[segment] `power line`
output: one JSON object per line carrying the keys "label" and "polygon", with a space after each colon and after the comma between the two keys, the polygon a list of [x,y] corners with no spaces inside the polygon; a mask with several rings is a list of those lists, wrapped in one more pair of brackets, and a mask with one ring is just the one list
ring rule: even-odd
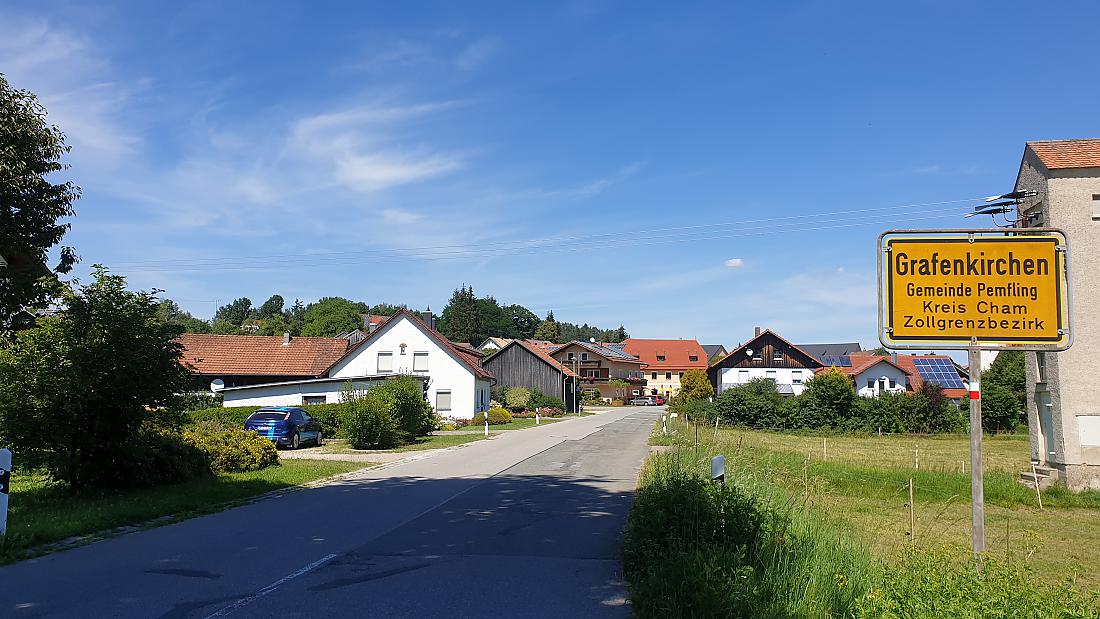
{"label": "power line", "polygon": [[[802,220],[827,219],[858,214],[871,213],[966,202],[973,202],[976,198],[963,199],[868,208],[725,222],[597,234],[548,237],[497,243],[493,245],[493,250],[498,252],[515,249],[528,249],[568,242],[582,243],[596,242],[600,239],[633,235],[661,234],[665,236],[695,230],[703,231],[736,226],[743,228],[746,224],[777,222],[795,222]],[[248,260],[263,260],[268,262],[260,266],[271,266],[269,262],[283,260],[295,265],[307,260],[314,261],[329,258],[345,258],[353,256],[368,257],[372,255],[408,257],[414,257],[421,252],[433,252],[432,258],[455,253],[485,252],[485,245],[454,244],[443,245],[302,254],[282,254],[171,259],[140,261],[117,261],[114,266],[156,267],[211,266],[234,266]]]}

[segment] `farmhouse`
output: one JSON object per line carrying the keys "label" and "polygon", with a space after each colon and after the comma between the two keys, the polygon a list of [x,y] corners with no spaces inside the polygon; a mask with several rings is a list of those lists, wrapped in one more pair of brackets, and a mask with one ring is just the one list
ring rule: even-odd
{"label": "farmhouse", "polygon": [[713,363],[707,372],[716,393],[761,378],[772,379],[781,394],[789,396],[800,395],[805,388],[805,384],[823,364],[810,354],[771,331],[757,327],[755,337]]}

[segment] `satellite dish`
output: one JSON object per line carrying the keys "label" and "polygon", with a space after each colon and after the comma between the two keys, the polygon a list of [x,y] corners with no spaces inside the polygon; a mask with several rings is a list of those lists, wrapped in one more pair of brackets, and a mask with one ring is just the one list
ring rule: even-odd
{"label": "satellite dish", "polygon": [[590,343],[593,343],[593,345],[596,341],[594,337],[590,337]]}
{"label": "satellite dish", "polygon": [[225,382],[221,379],[215,379],[211,382],[210,387],[211,391],[216,392],[222,390],[225,386]]}
{"label": "satellite dish", "polygon": [[745,350],[748,356],[752,356],[753,352],[754,351],[750,348]]}

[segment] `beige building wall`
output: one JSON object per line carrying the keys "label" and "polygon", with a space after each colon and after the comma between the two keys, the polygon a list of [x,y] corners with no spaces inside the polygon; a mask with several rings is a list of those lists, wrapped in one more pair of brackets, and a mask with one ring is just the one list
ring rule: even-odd
{"label": "beige building wall", "polygon": [[1040,194],[1021,205],[1022,216],[1031,218],[1028,227],[1045,226],[1063,229],[1069,239],[1070,289],[1073,296],[1071,321],[1074,340],[1071,349],[1058,353],[1027,353],[1026,358],[1028,382],[1028,420],[1030,429],[1032,458],[1056,470],[1063,481],[1072,489],[1100,488],[1100,382],[1095,379],[1095,365],[1100,356],[1100,198],[1100,168],[1048,171],[1030,150],[1026,150],[1016,188],[1036,191]]}

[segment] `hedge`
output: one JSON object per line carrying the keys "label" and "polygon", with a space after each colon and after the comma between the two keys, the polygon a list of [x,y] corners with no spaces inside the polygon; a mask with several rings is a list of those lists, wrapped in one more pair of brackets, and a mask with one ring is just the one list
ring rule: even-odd
{"label": "hedge", "polygon": [[[243,428],[245,422],[251,414],[264,407],[258,406],[242,406],[240,407],[223,407],[202,409],[186,413],[189,426],[208,421],[215,422],[225,426]],[[330,438],[340,438],[344,436],[340,421],[343,405],[338,403],[301,406],[320,424],[324,436]]]}

